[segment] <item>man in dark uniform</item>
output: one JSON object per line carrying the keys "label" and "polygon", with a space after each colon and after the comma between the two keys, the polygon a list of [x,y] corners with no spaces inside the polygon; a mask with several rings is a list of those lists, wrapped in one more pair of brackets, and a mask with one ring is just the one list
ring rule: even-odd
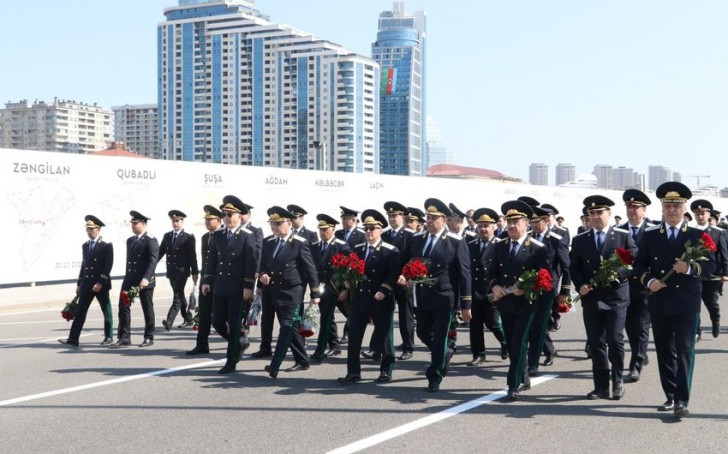
{"label": "man in dark uniform", "polygon": [[278,206],[273,206],[267,211],[273,236],[264,241],[257,290],[262,296],[263,301],[269,300],[275,311],[280,327],[278,338],[271,362],[265,369],[272,378],[276,378],[281,364],[290,346],[296,364],[285,371],[290,372],[309,369],[310,364],[303,338],[293,324],[294,318],[298,316],[300,311],[299,307],[303,301],[306,285],[311,289],[311,304],[319,304],[319,287],[318,274],[311,253],[309,242],[302,237],[292,234],[292,224],[293,214]]}
{"label": "man in dark uniform", "polygon": [[508,238],[507,222],[505,216],[501,215],[500,214],[496,222],[495,236],[500,239],[504,239]]}
{"label": "man in dark uniform", "polygon": [[608,287],[592,287],[589,282],[597,273],[602,261],[610,258],[615,252],[616,248],[622,248],[636,255],[636,247],[628,231],[609,226],[613,201],[601,195],[592,195],[583,200],[591,221],[592,229],[574,237],[570,256],[571,262],[570,270],[573,283],[582,299],[583,317],[592,358],[594,389],[586,395],[587,399],[604,399],[610,397],[609,384],[611,378],[612,386],[612,396],[616,401],[624,396],[623,380],[624,356],[624,327],[629,300],[629,288],[627,280],[632,270],[625,267],[618,268],[618,281],[610,283]]}
{"label": "man in dark uniform", "polygon": [[507,359],[508,351],[500,315],[496,307],[490,303],[487,296],[490,289],[489,280],[489,271],[496,244],[502,240],[494,236],[496,222],[498,215],[494,210],[487,208],[480,208],[473,213],[473,218],[476,224],[478,238],[468,242],[469,249],[472,286],[472,317],[469,324],[470,347],[473,358],[467,366],[478,366],[485,363],[485,341],[484,328],[487,327],[498,341],[500,345],[502,359]]}
{"label": "man in dark uniform", "polygon": [[564,245],[562,237],[549,228],[550,210],[542,207],[532,207],[533,213],[530,222],[531,229],[530,233],[531,237],[544,244],[551,273],[553,290],[544,293],[539,300],[534,316],[529,336],[528,367],[528,376],[535,376],[538,372],[540,356],[542,352],[545,356],[543,366],[552,366],[556,351],[547,328],[552,314],[552,309],[559,304],[565,304],[570,294],[571,283],[569,269],[570,262],[568,248]]}
{"label": "man in dark uniform", "polygon": [[523,201],[515,200],[506,202],[501,207],[501,211],[507,220],[509,238],[496,244],[490,271],[490,276],[494,301],[500,312],[509,353],[510,362],[507,376],[508,400],[513,401],[519,399],[521,391],[530,389],[530,380],[526,370],[528,335],[538,301],[530,301],[523,290],[516,288],[517,279],[526,271],[550,270],[545,248],[543,244],[527,235],[528,219],[533,215],[533,208]]}
{"label": "man in dark uniform", "polygon": [[[211,329],[211,324],[214,288],[214,282],[212,291],[205,293],[200,290],[198,300],[198,330],[196,340],[196,344],[193,349],[186,352],[187,355],[205,354],[209,353],[209,337]],[[205,205],[204,210],[205,214],[204,218],[207,231],[201,238],[201,275],[205,276],[206,264],[215,231],[220,230],[222,214],[218,209],[211,205]]]}
{"label": "man in dark uniform", "polygon": [[320,240],[315,232],[307,229],[304,224],[304,216],[308,214],[306,210],[297,205],[290,204],[285,208],[294,215],[292,222],[292,230],[294,235],[300,236],[309,241],[310,246]]}
{"label": "man in dark uniform", "polygon": [[[722,293],[723,281],[724,277],[728,274],[728,236],[725,231],[716,226],[712,226],[709,221],[714,211],[712,204],[708,201],[703,199],[699,199],[692,202],[689,209],[693,212],[696,223],[696,228],[704,231],[710,235],[717,246],[717,250],[715,255],[716,261],[716,272],[711,275],[702,274],[701,278],[702,282],[702,300],[709,314],[712,326],[712,336],[717,338],[720,333],[720,313],[719,298]],[[702,333],[700,327],[698,327],[698,340],[700,340]]]}
{"label": "man in dark uniform", "polygon": [[[153,294],[156,281],[154,275],[159,255],[159,245],[157,239],[147,234],[146,228],[149,218],[136,211],[130,211],[131,227],[134,235],[127,239],[126,273],[120,291],[127,291],[133,287],[139,287],[139,298],[145,319],[144,340],[139,346],[146,347],[153,345],[155,325],[154,318]],[[116,348],[127,347],[131,344],[130,339],[130,307],[119,301],[119,322],[117,340],[111,347]]]}
{"label": "man in dark uniform", "polygon": [[317,215],[319,234],[321,241],[311,244],[312,257],[317,269],[319,281],[322,287],[319,306],[320,314],[320,326],[316,349],[310,360],[315,363],[320,363],[324,357],[341,355],[340,340],[338,336],[335,318],[335,311],[339,298],[344,298],[343,288],[338,288],[331,280],[335,272],[330,260],[334,255],[339,254],[349,255],[350,251],[349,244],[333,236],[336,225],[340,223],[326,214]]}
{"label": "man in dark uniform", "polygon": [[373,344],[382,350],[382,360],[377,383],[389,383],[392,378],[392,371],[395,360],[393,341],[393,315],[395,302],[394,291],[402,267],[398,249],[394,246],[381,240],[382,229],[389,224],[379,211],[369,209],[362,212],[362,218],[367,242],[357,245],[353,252],[365,260],[365,275],[368,277],[357,286],[349,289],[352,293],[352,299],[350,317],[350,339],[348,344],[347,375],[338,379],[341,384],[357,383],[361,377],[360,351],[364,334],[370,317],[374,324]]}
{"label": "man in dark uniform", "polygon": [[449,203],[449,208],[451,209],[452,215],[447,218],[447,226],[449,231],[469,241],[477,237],[475,232],[464,228],[464,220],[466,219],[467,215],[459,209],[453,203]]}
{"label": "man in dark uniform", "polygon": [[414,288],[417,325],[416,331],[418,338],[431,350],[431,362],[426,372],[429,393],[439,391],[441,381],[448,371],[450,360],[454,352],[448,343],[448,333],[452,320],[455,303],[455,289],[459,289],[459,297],[463,320],[467,322],[471,319],[470,309],[471,303],[471,278],[467,245],[456,235],[446,230],[446,218],[453,214],[445,203],[435,198],[425,200],[426,222],[426,229],[423,233],[413,236],[409,256],[413,258],[417,257],[429,262],[428,269],[428,277],[433,282],[418,284],[414,282]]}
{"label": "man in dark uniform", "polygon": [[[629,365],[629,373],[626,379],[630,382],[635,382],[639,380],[643,367],[648,364],[647,352],[650,324],[647,302],[648,291],[639,281],[639,276],[633,274],[629,278],[630,303],[627,309],[625,329],[630,344],[631,354]],[[626,210],[627,222],[619,226],[620,229],[628,231],[633,240],[638,247],[645,230],[649,225],[645,217],[646,207],[651,204],[650,198],[640,190],[634,189],[628,189],[623,194]]]}
{"label": "man in dark uniform", "polygon": [[556,216],[559,212],[554,205],[545,203],[539,206],[542,208],[549,211],[548,228],[550,232],[554,232],[561,237],[561,241],[563,242],[567,249],[570,247],[571,241],[570,233],[568,229],[557,224],[556,220]]}
{"label": "man in dark uniform", "polygon": [[228,342],[225,365],[219,370],[220,375],[235,372],[237,363],[250,343],[240,326],[253,296],[253,290],[257,268],[256,261],[256,241],[254,232],[242,226],[242,214],[249,212],[248,206],[235,196],[228,195],[223,198],[222,211],[225,228],[214,232],[207,259],[203,278],[202,293],[207,294],[214,292],[212,322],[214,329]]}
{"label": "man in dark uniform", "polygon": [[405,218],[405,226],[413,232],[413,234],[420,233],[424,228],[425,221],[424,217],[424,213],[419,209],[415,207],[407,207],[407,212]]}
{"label": "man in dark uniform", "polygon": [[76,292],[78,296],[78,308],[67,339],[59,339],[60,343],[72,346],[78,346],[80,334],[84,325],[89,308],[94,298],[98,301],[104,317],[104,338],[100,345],[109,345],[113,342],[112,333],[113,318],[109,294],[111,287],[110,273],[113,265],[113,245],[102,240],[99,232],[105,224],[93,215],[87,215],[85,219],[86,223],[86,230],[89,240],[82,245],[82,263],[77,284]]}
{"label": "man in dark uniform", "polygon": [[358,211],[342,206],[340,206],[341,212],[340,218],[341,216],[342,229],[336,231],[335,234],[337,238],[347,242],[352,250],[356,245],[365,241],[365,236],[363,231],[357,227],[358,221]]}
{"label": "man in dark uniform", "polygon": [[[687,240],[693,245],[698,244],[704,231],[688,226],[684,218],[686,203],[692,196],[691,191],[681,182],[665,182],[657,188],[656,195],[662,202],[662,223],[647,229],[639,245],[639,250],[634,267],[634,274],[638,275],[641,283],[649,289],[648,304],[662,387],[667,401],[657,409],[663,411],[673,411],[676,417],[689,416],[688,408],[694,363],[694,354],[701,299],[701,276],[714,274],[716,268],[715,255],[709,252],[707,261],[696,261],[686,262],[680,259],[685,250]],[[667,272],[675,273],[666,279]]]}
{"label": "man in dark uniform", "polygon": [[465,230],[472,232],[477,235],[477,227],[476,223],[473,218],[475,210],[471,209],[469,209],[464,213],[466,214],[466,218],[465,218],[467,225],[465,228]]}
{"label": "man in dark uniform", "polygon": [[162,323],[167,332],[172,329],[175,318],[181,309],[183,323],[179,327],[192,326],[194,314],[187,310],[187,300],[185,294],[185,287],[188,277],[192,276],[193,283],[196,287],[199,275],[196,252],[196,241],[194,235],[184,231],[184,220],[187,215],[178,210],[172,210],[168,213],[174,229],[164,235],[160,248],[160,260],[166,255],[167,276],[173,291],[173,301],[166,318]]}

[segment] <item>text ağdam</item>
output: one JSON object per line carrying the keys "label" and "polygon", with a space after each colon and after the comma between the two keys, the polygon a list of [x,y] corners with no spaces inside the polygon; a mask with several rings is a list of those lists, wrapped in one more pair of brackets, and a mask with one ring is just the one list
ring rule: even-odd
{"label": "text a\u011fdam", "polygon": [[15,162],[13,173],[32,174],[55,175],[70,175],[70,166],[53,165],[47,162],[38,164],[34,163],[21,163]]}
{"label": "text a\u011fdam", "polygon": [[275,176],[270,176],[272,177],[267,177],[265,180],[265,184],[268,185],[287,185],[288,183],[287,179],[274,177]]}
{"label": "text a\u011fdam", "polygon": [[344,180],[326,179],[316,179],[315,181],[315,185],[316,187],[333,188],[343,188],[344,186]]}
{"label": "text a\u011fdam", "polygon": [[135,180],[156,180],[156,171],[143,170],[129,169],[117,169],[117,177],[122,180],[130,179]]}

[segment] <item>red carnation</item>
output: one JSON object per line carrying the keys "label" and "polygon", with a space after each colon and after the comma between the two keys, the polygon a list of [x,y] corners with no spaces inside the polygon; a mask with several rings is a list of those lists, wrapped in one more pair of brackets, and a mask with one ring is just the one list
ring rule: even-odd
{"label": "red carnation", "polygon": [[701,236],[701,240],[704,244],[705,248],[709,250],[711,252],[716,252],[717,248],[716,244],[713,239],[707,232],[703,232]]}
{"label": "red carnation", "polygon": [[557,305],[557,309],[559,313],[567,313],[570,311],[570,307],[568,304],[564,303],[560,303]]}
{"label": "red carnation", "polygon": [[128,293],[126,290],[122,290],[120,294],[120,303],[126,306],[130,306],[131,304],[129,300]]}
{"label": "red carnation", "polygon": [[617,247],[619,248],[615,248],[615,251],[619,259],[623,265],[632,265],[634,261],[634,258],[631,251],[627,249],[621,248]]}
{"label": "red carnation", "polygon": [[551,273],[547,269],[541,268],[538,272],[536,279],[536,282],[533,289],[537,292],[545,291],[549,291],[553,290]]}

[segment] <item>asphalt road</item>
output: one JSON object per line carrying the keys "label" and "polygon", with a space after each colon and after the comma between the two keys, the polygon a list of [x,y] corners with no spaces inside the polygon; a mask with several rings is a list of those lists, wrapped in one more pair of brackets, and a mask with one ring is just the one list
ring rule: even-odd
{"label": "asphalt road", "polygon": [[[553,335],[559,355],[552,367],[541,367],[540,382],[513,404],[502,401],[508,362],[500,360],[495,339],[486,332],[488,361],[484,367],[466,367],[470,358],[465,327],[459,330],[459,348],[439,394],[426,393],[424,372],[430,355],[419,345],[411,361],[397,361],[391,384],[377,385],[378,366],[363,359],[363,383],[341,387],[335,379],[346,374],[345,354],[303,372],[281,373],[275,381],[262,370],[268,361],[245,357],[234,375],[219,376],[226,344],[215,334],[211,335],[211,355],[191,358],[183,354],[194,345],[194,332],[188,328],[164,332],[160,322],[171,300],[162,290],[155,300],[158,326],[154,347],[113,350],[97,345],[103,336],[100,309],[92,305],[79,348],[69,348],[55,341],[66,337],[71,324],[60,318],[61,303],[50,297],[44,309],[15,307],[13,312],[0,311],[0,444],[5,452],[243,452],[359,452],[557,452],[722,452],[728,442],[728,391],[725,386],[728,375],[728,328],[717,339],[711,338],[706,314],[703,310],[704,339],[698,344],[689,418],[681,420],[655,410],[665,399],[660,386],[654,349],[650,346],[651,363],[638,383],[627,384],[623,400],[588,401],[584,396],[592,389],[591,364],[583,352],[585,335],[580,311],[563,316],[562,328]],[[133,344],[141,342],[142,317],[140,307],[132,307]],[[251,334],[254,343],[248,354],[257,350],[258,327]],[[293,365],[290,354],[282,367]]]}

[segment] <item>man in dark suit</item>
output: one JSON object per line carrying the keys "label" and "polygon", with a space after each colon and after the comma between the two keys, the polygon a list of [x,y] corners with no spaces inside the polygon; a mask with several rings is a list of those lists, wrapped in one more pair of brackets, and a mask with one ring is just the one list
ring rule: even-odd
{"label": "man in dark suit", "polygon": [[549,228],[550,210],[542,207],[532,207],[533,214],[530,220],[531,231],[530,236],[545,246],[548,262],[550,266],[553,290],[544,293],[538,302],[529,334],[528,369],[529,376],[534,376],[538,374],[540,356],[542,352],[545,356],[543,366],[552,366],[556,351],[547,328],[549,323],[553,308],[559,304],[565,304],[570,294],[571,283],[569,269],[570,262],[568,249],[563,242],[563,237]]}
{"label": "man in dark suit", "polygon": [[[689,209],[693,212],[696,223],[696,228],[704,231],[709,234],[717,246],[716,256],[716,271],[711,275],[704,274],[701,276],[702,284],[702,300],[709,314],[712,326],[712,336],[717,338],[720,333],[720,313],[719,298],[722,293],[723,281],[728,274],[728,235],[726,231],[716,226],[712,226],[709,220],[714,212],[712,204],[708,201],[703,199],[699,199],[692,202]],[[702,332],[698,324],[698,340],[700,340]]]}
{"label": "man in dark suit", "polygon": [[285,371],[290,372],[309,369],[310,365],[303,338],[293,324],[294,318],[299,315],[306,285],[311,289],[311,304],[319,304],[319,287],[318,274],[311,253],[309,241],[292,233],[291,219],[295,216],[282,207],[274,206],[267,211],[273,235],[264,242],[257,290],[264,301],[268,298],[275,311],[280,327],[278,338],[271,362],[265,369],[272,378],[276,378],[281,364],[290,348],[296,363]]}
{"label": "man in dark suit", "polygon": [[363,338],[370,317],[375,325],[373,344],[382,349],[382,360],[377,383],[383,384],[391,382],[393,366],[395,361],[393,339],[394,290],[401,271],[401,261],[397,247],[381,240],[382,229],[388,225],[384,216],[376,210],[369,209],[362,212],[362,217],[366,238],[366,242],[359,245],[352,251],[365,260],[365,274],[368,278],[354,287],[349,287],[352,297],[350,317],[350,335],[347,354],[347,375],[337,380],[343,384],[357,383],[361,378],[360,350]]}
{"label": "man in dark suit", "polygon": [[78,296],[78,308],[67,339],[59,339],[60,343],[72,346],[78,346],[80,334],[84,325],[89,308],[94,298],[98,301],[104,317],[104,338],[100,345],[109,345],[113,342],[112,333],[113,318],[109,294],[111,287],[110,273],[113,265],[113,244],[103,241],[100,235],[100,230],[105,224],[93,215],[87,215],[85,219],[86,223],[86,232],[89,240],[82,245],[82,262],[77,283],[76,292]]}
{"label": "man in dark suit", "polygon": [[407,212],[405,216],[405,226],[409,229],[415,234],[422,232],[424,228],[425,221],[424,214],[421,210],[415,207],[407,207]]}
{"label": "man in dark suit", "polygon": [[628,250],[635,256],[636,247],[628,231],[608,226],[614,201],[600,195],[586,197],[583,202],[591,221],[592,229],[574,237],[570,254],[571,264],[570,268],[571,278],[581,298],[583,310],[583,317],[592,358],[594,389],[586,395],[587,399],[604,399],[610,397],[609,384],[611,378],[612,386],[612,397],[617,401],[624,396],[623,376],[624,360],[624,327],[629,299],[629,290],[627,279],[632,271],[626,267],[619,267],[617,281],[612,282],[606,287],[594,287],[589,283],[599,269],[602,261],[610,258],[618,247]]}
{"label": "man in dark suit", "polygon": [[[639,277],[633,274],[628,279],[629,285],[630,303],[627,309],[625,324],[625,330],[630,344],[631,354],[629,365],[629,372],[625,381],[634,382],[639,381],[643,367],[648,364],[647,352],[650,324],[647,302],[648,291],[639,281]],[[650,198],[640,190],[634,189],[627,189],[623,194],[628,222],[617,227],[628,232],[638,247],[645,230],[649,225],[645,217],[646,207],[651,204]]]}
{"label": "man in dark suit", "polygon": [[172,223],[173,230],[164,234],[160,249],[160,261],[166,255],[167,276],[173,291],[173,297],[172,304],[168,312],[166,319],[161,322],[168,332],[172,329],[175,318],[181,309],[183,322],[179,327],[192,326],[194,315],[187,308],[187,300],[185,294],[185,288],[187,280],[191,275],[195,287],[197,284],[199,271],[197,262],[196,249],[196,241],[194,235],[184,231],[184,221],[186,214],[178,210],[171,210],[168,214]]}
{"label": "man in dark suit", "polygon": [[476,225],[477,238],[468,242],[470,261],[472,293],[471,319],[469,323],[469,329],[470,347],[473,358],[467,366],[478,366],[486,363],[484,327],[488,328],[500,344],[501,358],[508,359],[508,353],[501,319],[497,307],[490,303],[487,296],[490,289],[489,280],[489,272],[496,244],[503,240],[494,236],[496,222],[498,215],[494,210],[487,208],[478,208],[472,215]]}
{"label": "man in dark suit", "polygon": [[558,209],[552,204],[545,203],[539,206],[545,210],[549,211],[548,224],[547,226],[550,232],[553,232],[560,236],[562,241],[566,247],[568,252],[571,242],[571,237],[568,228],[557,225],[559,224],[556,221],[556,217],[559,213]]}
{"label": "man in dark suit", "polygon": [[304,224],[304,217],[308,214],[306,210],[298,205],[290,204],[285,208],[294,215],[292,222],[292,230],[294,235],[297,235],[302,237],[308,241],[310,245],[317,243],[319,239],[316,232],[307,229]]}
{"label": "man in dark suit", "polygon": [[[198,299],[198,330],[196,338],[196,344],[194,348],[186,352],[187,355],[205,354],[209,353],[209,337],[211,329],[213,297],[214,293],[214,288],[209,293],[203,293],[200,288]],[[205,215],[204,220],[207,231],[201,238],[200,244],[201,254],[201,268],[200,273],[204,277],[206,269],[206,264],[215,231],[220,230],[222,214],[218,209],[211,205],[205,205],[204,208]]]}
{"label": "man in dark suit", "polygon": [[335,231],[335,237],[347,242],[352,250],[356,245],[365,241],[365,236],[363,231],[357,227],[359,221],[357,216],[359,212],[355,210],[342,206],[340,206],[341,212],[340,218],[341,218],[342,229]]}
{"label": "man in dark suit", "polygon": [[[649,291],[648,302],[654,342],[662,387],[667,400],[664,404],[658,407],[658,411],[672,411],[676,417],[689,416],[688,406],[694,365],[694,354],[701,299],[701,276],[715,273],[716,265],[714,254],[709,253],[706,261],[686,261],[679,259],[685,251],[687,240],[693,245],[698,244],[704,231],[688,226],[684,218],[687,200],[691,198],[692,192],[680,182],[665,182],[657,188],[656,195],[662,202],[662,223],[647,229],[642,237],[634,267],[634,273]],[[674,273],[667,278],[667,272]]]}
{"label": "man in dark suit", "polygon": [[494,298],[493,304],[497,304],[502,320],[510,361],[507,377],[508,399],[512,401],[519,399],[521,391],[530,389],[530,380],[527,373],[526,365],[527,359],[526,355],[528,335],[538,301],[530,301],[525,295],[525,291],[516,287],[517,279],[526,271],[550,270],[545,248],[543,244],[527,235],[528,219],[533,215],[533,208],[526,203],[519,200],[505,202],[500,208],[507,221],[509,239],[496,244],[490,272],[491,288]]}
{"label": "man in dark suit", "polygon": [[499,214],[496,224],[495,235],[497,238],[504,239],[508,238],[507,223],[505,216]]}
{"label": "man in dark suit", "polygon": [[[121,288],[122,292],[127,291],[133,287],[139,287],[139,298],[145,319],[144,340],[139,346],[146,347],[153,345],[155,325],[154,318],[153,294],[156,281],[154,275],[159,255],[159,245],[157,239],[147,234],[146,229],[149,218],[136,211],[130,211],[131,227],[134,235],[127,239],[126,273]],[[111,347],[120,348],[130,346],[130,307],[119,301],[119,322],[117,340]]]}
{"label": "man in dark suit", "polygon": [[[320,326],[316,349],[311,358],[312,363],[320,363],[324,357],[341,355],[341,349],[337,326],[335,319],[335,311],[338,300],[346,297],[343,287],[339,288],[331,281],[335,271],[330,259],[337,254],[349,255],[350,251],[349,244],[333,236],[336,225],[340,223],[326,214],[317,215],[319,234],[321,241],[311,244],[312,257],[317,269],[319,282],[322,288],[319,307],[320,313]],[[344,315],[348,318],[348,313]]]}
{"label": "man in dark suit", "polygon": [[207,259],[203,279],[202,292],[206,294],[213,293],[214,297],[213,301],[212,324],[216,331],[228,342],[225,365],[219,370],[220,375],[235,372],[237,363],[251,343],[240,326],[253,296],[256,268],[256,241],[254,232],[242,226],[242,214],[250,212],[248,206],[235,196],[228,195],[223,198],[221,209],[225,228],[214,232]]}
{"label": "man in dark suit", "polygon": [[580,219],[582,223],[577,229],[577,235],[585,232],[591,229],[591,221],[589,216],[586,210],[586,207],[582,207],[582,214],[580,217]]}
{"label": "man in dark suit", "polygon": [[418,337],[431,350],[431,362],[426,372],[428,383],[427,391],[433,392],[439,391],[441,381],[448,372],[450,360],[454,352],[447,339],[455,305],[456,289],[459,290],[460,307],[464,321],[468,322],[471,317],[471,278],[467,245],[456,235],[446,230],[446,218],[452,215],[450,208],[443,202],[434,198],[425,200],[426,222],[426,230],[418,235],[414,235],[410,248],[409,257],[418,257],[428,262],[428,277],[432,282],[418,284],[414,282],[414,289],[417,324],[416,332]]}

